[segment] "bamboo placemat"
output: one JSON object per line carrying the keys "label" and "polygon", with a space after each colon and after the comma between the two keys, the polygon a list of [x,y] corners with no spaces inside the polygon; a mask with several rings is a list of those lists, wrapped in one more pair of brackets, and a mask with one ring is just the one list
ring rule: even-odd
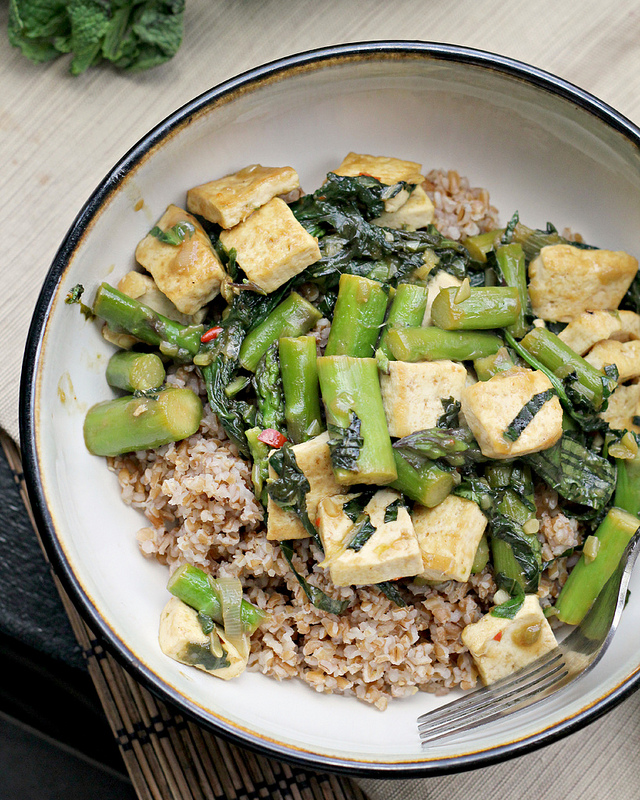
{"label": "bamboo placemat", "polygon": [[[196,724],[154,696],[137,682],[106,650],[79,614],[52,568],[53,579],[86,662],[87,667],[134,788],[140,800],[260,800],[267,797],[276,800],[367,800],[361,789],[349,779],[329,774],[319,774],[258,755],[229,743]],[[0,430],[2,446],[15,478],[45,558],[47,558],[32,512],[23,475],[20,455],[15,443]]]}

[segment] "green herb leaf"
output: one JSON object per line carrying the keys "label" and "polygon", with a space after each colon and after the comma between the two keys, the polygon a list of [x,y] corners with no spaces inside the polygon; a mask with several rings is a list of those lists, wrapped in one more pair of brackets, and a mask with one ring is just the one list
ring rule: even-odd
{"label": "green herb leaf", "polygon": [[226,651],[223,650],[223,655],[219,657],[214,655],[211,651],[209,647],[195,643],[188,643],[184,649],[179,653],[179,659],[186,664],[193,666],[200,666],[209,671],[213,671],[230,666]]}
{"label": "green herb leaf", "polygon": [[504,438],[514,442],[518,439],[547,401],[549,401],[556,394],[552,388],[545,391],[535,394],[531,398],[522,408],[503,433]]}
{"label": "green herb leaf", "polygon": [[513,619],[523,606],[524,605],[525,597],[524,593],[520,592],[508,600],[492,609],[490,613],[492,616],[500,618]]}
{"label": "green herb leaf", "polygon": [[354,529],[350,536],[350,540],[346,549],[350,549],[356,552],[360,551],[370,538],[375,534],[376,530],[372,523],[368,514],[364,514],[354,523]]}
{"label": "green herb leaf", "polygon": [[456,401],[452,396],[446,399],[442,398],[441,401],[444,409],[443,413],[439,418],[436,424],[436,427],[445,429],[450,428],[459,428],[459,413],[461,409],[461,405],[460,401]]}
{"label": "green herb leaf", "polygon": [[470,430],[466,428],[433,428],[414,432],[400,439],[393,443],[393,448],[399,451],[412,467],[419,470],[427,461],[440,461],[443,466],[462,467],[486,460]]}
{"label": "green herb leaf", "polygon": [[104,61],[110,62],[120,69],[138,71],[160,64],[174,56],[182,43],[184,0],[9,0],[8,40],[33,62],[45,62],[66,53],[71,53],[70,72],[77,76],[87,69]]}
{"label": "green herb leaf", "polygon": [[363,512],[365,507],[371,499],[378,489],[375,487],[369,489],[365,489],[357,496],[348,501],[343,504],[343,512],[354,524],[358,518]]}
{"label": "green herb leaf", "polygon": [[208,615],[198,611],[197,617],[198,621],[203,632],[208,635],[212,632],[215,626],[214,620]]}
{"label": "green herb leaf", "polygon": [[388,505],[385,510],[384,521],[385,524],[391,522],[397,521],[398,515],[400,508],[406,508],[405,504],[403,499],[399,498]]}
{"label": "green herb leaf", "polygon": [[328,443],[333,469],[344,469],[353,472],[357,471],[357,461],[364,442],[360,434],[361,428],[361,421],[353,410],[351,411],[350,422],[346,428],[331,424],[327,425],[330,436]]}
{"label": "green herb leaf", "polygon": [[186,238],[190,238],[195,232],[195,226],[191,223],[187,221],[183,221],[176,224],[163,232],[157,225],[151,229],[150,234],[162,242],[168,244],[176,246],[180,245]]}
{"label": "green herb leaf", "polygon": [[491,536],[509,544],[514,557],[520,568],[524,583],[524,591],[537,591],[541,568],[539,549],[533,545],[533,539],[524,533],[520,524],[511,518],[498,512],[494,512],[491,519]]}
{"label": "green herb leaf", "polygon": [[269,462],[279,477],[268,485],[267,490],[270,497],[276,504],[285,510],[291,511],[299,517],[305,529],[311,536],[318,547],[322,550],[322,544],[317,531],[308,516],[306,500],[306,495],[310,489],[310,485],[306,477],[298,465],[291,444],[287,443],[281,448],[273,452]]}
{"label": "green herb leaf", "polygon": [[76,284],[68,293],[65,298],[65,304],[73,304],[80,303],[82,296],[84,292],[84,287],[80,284]]}
{"label": "green herb leaf", "polygon": [[287,541],[280,541],[280,547],[291,569],[310,602],[317,608],[328,613],[339,614],[343,613],[349,605],[349,600],[340,601],[330,597],[321,590],[311,584],[297,571],[293,565],[293,549],[291,543]]}
{"label": "green herb leaf", "polygon": [[391,581],[386,581],[376,584],[375,584],[382,593],[399,607],[406,607],[406,603],[396,587]]}
{"label": "green herb leaf", "polygon": [[525,456],[523,460],[528,463],[540,478],[567,500],[585,505],[597,510],[603,509],[609,501],[615,488],[616,478],[616,469],[609,461],[565,434],[556,445],[543,451]]}

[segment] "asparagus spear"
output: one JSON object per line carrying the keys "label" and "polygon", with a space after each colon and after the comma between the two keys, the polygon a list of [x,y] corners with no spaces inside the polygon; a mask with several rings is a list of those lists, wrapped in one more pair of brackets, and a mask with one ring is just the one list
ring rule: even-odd
{"label": "asparagus spear", "polygon": [[268,468],[270,449],[268,445],[257,438],[263,430],[259,427],[248,429],[245,433],[252,462],[251,476],[255,494],[266,508],[267,501],[266,491],[263,494],[268,476]]}
{"label": "asparagus spear", "polygon": [[613,573],[627,545],[640,525],[638,517],[620,508],[612,507],[595,533],[600,545],[594,558],[588,561],[584,553],[571,572],[561,591],[555,606],[559,619],[563,622],[574,625],[579,624]]}
{"label": "asparagus spear", "polygon": [[509,331],[514,337],[521,338],[527,332],[526,314],[529,303],[525,259],[522,247],[519,243],[512,243],[498,247],[496,251],[496,259],[501,273],[507,285],[517,289],[520,302],[520,310],[517,321],[508,327]]}
{"label": "asparagus spear", "polygon": [[327,356],[343,355],[366,358],[373,355],[386,312],[388,297],[380,282],[363,277],[345,273],[340,276],[338,296],[335,307],[330,333],[325,352]]}
{"label": "asparagus spear", "polygon": [[106,283],[102,283],[97,291],[92,312],[98,317],[105,320],[111,328],[128,333],[146,343],[159,348],[162,353],[179,361],[189,361],[198,353],[201,343],[201,336],[204,329],[202,325],[185,326],[160,314],[149,307],[126,295]]}
{"label": "asparagus spear", "polygon": [[[170,577],[167,588],[170,593],[199,612],[210,617],[218,624],[223,625],[222,607],[219,599],[211,584],[209,576],[202,570],[190,564],[183,564]],[[244,632],[250,635],[254,632],[267,615],[260,609],[243,599],[241,605],[241,616]]]}
{"label": "asparagus spear", "polygon": [[384,331],[381,337],[378,349],[389,359],[394,359],[387,342],[388,333],[391,329],[399,327],[416,327],[421,326],[424,317],[428,296],[428,291],[425,287],[414,284],[398,284],[390,309]]}
{"label": "asparagus spear", "polygon": [[482,263],[486,263],[487,259],[487,255],[499,242],[504,229],[497,229],[469,237],[463,241],[464,246],[475,261]]}
{"label": "asparagus spear", "polygon": [[359,358],[347,356],[326,356],[318,359],[318,374],[331,440],[333,470],[337,481],[344,484],[372,483],[383,484],[396,480],[397,472],[380,391],[376,360],[372,358]]}
{"label": "asparagus spear", "polygon": [[533,328],[518,344],[558,377],[562,379],[572,372],[576,374],[580,392],[596,409],[600,408],[603,402],[605,385],[610,379],[580,356],[553,333],[545,328]]}
{"label": "asparagus spear", "polygon": [[472,360],[496,353],[503,343],[499,337],[493,334],[470,331],[447,331],[431,326],[432,327],[400,328],[389,331],[387,341],[392,354],[398,360],[413,362],[417,361],[445,359],[460,361]]}
{"label": "asparagus spear", "polygon": [[636,516],[640,516],[640,448],[633,459],[616,459],[617,469],[617,479],[613,505],[622,509]]}
{"label": "asparagus spear", "polygon": [[268,347],[260,361],[252,382],[256,393],[257,407],[257,413],[256,424],[263,429],[270,428],[282,432],[285,427],[285,413],[282,384],[278,354],[278,344],[275,342]]}
{"label": "asparagus spear", "polygon": [[259,362],[266,351],[273,342],[284,336],[293,337],[301,335],[309,331],[321,317],[321,312],[298,294],[293,292],[273,310],[263,322],[256,327],[245,337],[240,350],[239,359],[240,365],[251,372],[255,372]]}
{"label": "asparagus spear", "polygon": [[448,287],[440,290],[432,305],[431,312],[431,320],[438,327],[445,330],[469,330],[492,329],[511,326],[519,319],[521,306],[518,289],[510,287],[483,287],[471,288],[469,296],[461,301],[458,287]]}
{"label": "asparagus spear", "polygon": [[84,424],[84,437],[87,448],[93,454],[103,456],[113,456],[128,452],[153,448],[186,438],[197,431],[202,417],[202,405],[198,396],[189,389],[170,387],[160,392],[156,398],[127,396],[99,403],[88,411]]}
{"label": "asparagus spear", "polygon": [[496,353],[482,358],[475,359],[473,363],[476,374],[480,381],[485,381],[489,379],[500,372],[506,371],[512,368],[514,364],[506,347],[501,347]]}
{"label": "asparagus spear", "polygon": [[490,554],[488,540],[486,536],[483,535],[478,545],[471,569],[471,574],[477,574],[483,571],[489,562],[489,556]]}
{"label": "asparagus spear", "polygon": [[432,462],[426,462],[418,468],[411,465],[398,450],[394,450],[395,463],[398,477],[390,485],[411,499],[427,507],[434,507],[444,500],[454,487],[455,481],[454,475],[450,472],[442,469]]}
{"label": "asparagus spear", "polygon": [[317,365],[316,339],[312,336],[303,336],[298,338],[284,337],[279,340],[280,363],[285,401],[285,416],[289,440],[296,444],[303,442],[320,434],[324,429],[321,412]]}
{"label": "asparagus spear", "polygon": [[163,363],[158,355],[151,353],[142,353],[131,351],[119,351],[111,356],[107,365],[106,374],[107,383],[114,388],[119,388],[129,392],[144,391],[160,387],[164,383],[166,375]]}

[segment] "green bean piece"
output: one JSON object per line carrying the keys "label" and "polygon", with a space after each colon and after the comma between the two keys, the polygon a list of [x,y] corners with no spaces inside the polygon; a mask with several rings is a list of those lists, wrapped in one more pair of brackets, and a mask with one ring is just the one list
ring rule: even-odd
{"label": "green bean piece", "polygon": [[381,283],[364,277],[345,273],[340,276],[338,296],[336,303],[330,332],[325,352],[327,356],[343,355],[364,358],[372,357],[374,353],[386,312],[388,297]]}
{"label": "green bean piece", "polygon": [[511,326],[519,319],[521,307],[518,289],[510,287],[478,287],[470,289],[470,294],[465,300],[457,301],[458,287],[448,287],[440,290],[432,305],[431,312],[431,319],[434,325],[445,330],[487,330]]}
{"label": "green bean piece", "polygon": [[613,505],[622,509],[636,516],[640,516],[640,449],[633,459],[616,459],[617,469],[617,478]]}
{"label": "green bean piece", "polygon": [[397,328],[388,332],[387,341],[392,354],[397,360],[412,362],[445,359],[457,361],[473,360],[496,353],[504,342],[494,334],[470,331],[446,331],[433,326],[421,328]]}
{"label": "green bean piece", "polygon": [[107,365],[106,374],[107,383],[112,387],[122,389],[128,392],[145,391],[163,386],[166,376],[165,370],[162,360],[158,355],[151,353],[141,353],[133,351],[119,351],[111,356]]}
{"label": "green bean piece", "polygon": [[487,381],[495,375],[502,372],[510,369],[515,365],[506,347],[501,347],[495,354],[480,358],[474,360],[474,368],[477,376],[480,381]]}
{"label": "green bean piece", "polygon": [[[190,564],[182,564],[171,576],[166,587],[170,593],[199,612],[210,617],[218,624],[223,625],[222,608],[218,597],[211,583],[209,575],[202,570]],[[243,599],[241,605],[241,616],[244,632],[250,635],[256,630],[262,621],[267,616],[265,612]]]}
{"label": "green bean piece", "polygon": [[579,392],[597,409],[602,405],[604,382],[608,380],[604,374],[589,363],[561,340],[557,335],[545,328],[533,328],[519,343],[529,354],[533,356],[544,366],[555,374],[557,378],[562,379],[572,372],[576,374]]}
{"label": "green bean piece", "polygon": [[498,244],[505,229],[497,229],[466,238],[463,242],[463,244],[474,260],[480,263],[486,263],[487,259],[487,255]]}
{"label": "green bean piece", "polygon": [[198,396],[189,389],[170,387],[160,392],[156,397],[143,397],[127,396],[102,402],[89,409],[84,422],[84,438],[88,450],[95,455],[106,456],[115,456],[123,453],[154,448],[184,439],[197,431],[202,417],[202,404]]}
{"label": "green bean piece", "polygon": [[478,545],[471,569],[471,574],[479,574],[484,570],[488,563],[490,554],[488,541],[487,537],[483,535]]}
{"label": "green bean piece", "polygon": [[520,311],[517,321],[508,327],[509,332],[518,339],[524,336],[527,331],[526,315],[529,304],[525,258],[522,247],[518,242],[497,247],[496,256],[498,266],[507,286],[517,288],[520,304]]}
{"label": "green bean piece", "polygon": [[321,312],[298,294],[293,292],[270,313],[265,320],[250,332],[245,338],[240,349],[239,360],[240,365],[251,372],[255,371],[261,359],[271,344],[282,337],[296,337],[307,333],[318,321],[321,317]]}
{"label": "green bean piece", "polygon": [[440,468],[432,462],[428,462],[419,469],[415,469],[398,451],[394,450],[395,463],[398,477],[390,485],[411,499],[427,507],[434,507],[444,500],[451,492],[455,483],[453,474]]}
{"label": "green bean piece", "polygon": [[317,364],[317,350],[315,336],[302,336],[296,338],[284,337],[279,340],[280,365],[285,399],[285,416],[288,436],[289,440],[295,444],[307,441],[323,432],[324,428],[321,411]]}
{"label": "green bean piece", "polygon": [[391,329],[401,327],[418,327],[422,325],[428,297],[428,291],[425,287],[414,284],[399,284],[394,295],[378,348],[390,360],[394,359],[387,342],[388,333]]}
{"label": "green bean piece", "polygon": [[387,484],[397,479],[397,471],[381,395],[376,359],[370,358],[361,358],[346,356],[324,356],[317,360],[319,381],[329,430],[333,469],[337,482],[344,484]]}
{"label": "green bean piece", "polygon": [[568,624],[576,625],[580,623],[616,568],[627,545],[640,525],[638,517],[620,508],[612,507],[594,534],[599,541],[599,546],[595,558],[587,559],[584,552],[570,574],[561,591],[555,606],[559,619]]}
{"label": "green bean piece", "polygon": [[203,325],[185,326],[160,314],[149,307],[128,296],[106,283],[102,283],[97,291],[92,312],[108,323],[109,327],[117,332],[125,332],[146,343],[159,348],[162,353],[178,361],[184,362],[192,360],[200,348]]}

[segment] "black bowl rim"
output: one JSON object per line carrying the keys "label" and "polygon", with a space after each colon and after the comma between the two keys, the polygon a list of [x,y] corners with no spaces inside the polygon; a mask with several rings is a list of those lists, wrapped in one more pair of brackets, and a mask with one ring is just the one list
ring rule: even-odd
{"label": "black bowl rim", "polygon": [[73,252],[103,204],[122,181],[153,147],[212,103],[271,78],[307,67],[318,68],[324,63],[359,58],[423,57],[435,61],[450,61],[496,71],[565,99],[598,118],[627,139],[640,150],[640,129],[606,103],[562,78],[523,62],[486,51],[444,43],[404,40],[382,40],[333,45],[287,56],[246,71],[201,94],[165,118],[137,142],[110,171],[93,192],[76,217],[58,250],[43,284],[32,318],[24,354],[20,388],[20,432],[24,471],[29,496],[48,557],[82,615],[119,661],[155,694],[183,710],[213,732],[243,747],[311,769],[372,778],[407,778],[451,773],[486,766],[519,756],[562,738],[599,718],[640,687],[640,669],[606,695],[581,712],[531,736],[488,750],[434,760],[387,762],[331,757],[293,748],[237,728],[220,720],[213,720],[198,706],[166,686],[156,674],[140,662],[104,621],[85,593],[67,561],[58,539],[42,486],[35,435],[37,379],[44,330],[58,285]]}

